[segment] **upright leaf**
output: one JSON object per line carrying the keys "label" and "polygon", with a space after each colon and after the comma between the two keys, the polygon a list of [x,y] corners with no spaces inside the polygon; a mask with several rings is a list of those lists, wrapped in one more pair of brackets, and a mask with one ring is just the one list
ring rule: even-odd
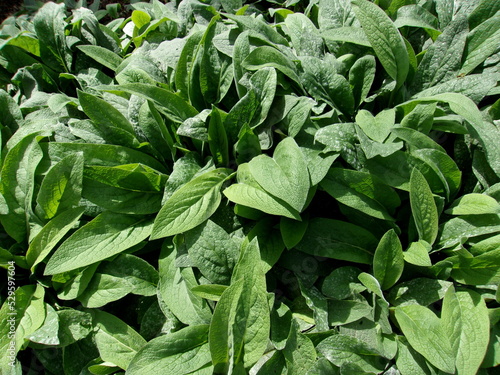
{"label": "upright leaf", "polygon": [[437,237],[438,232],[439,218],[437,209],[432,192],[424,176],[415,168],[412,172],[410,180],[410,201],[412,213],[419,236],[420,239],[426,241],[430,244],[433,244]]}
{"label": "upright leaf", "polygon": [[79,153],[75,153],[67,156],[51,168],[45,177],[41,184],[37,199],[39,215],[46,219],[50,219],[64,211],[78,205],[81,199],[83,176],[83,165],[84,163],[83,154]]}
{"label": "upright leaf", "polygon": [[406,47],[403,39],[394,24],[381,8],[374,4],[366,0],[352,0],[353,8],[356,15],[362,26],[365,33],[382,65],[390,77],[396,81],[396,90],[404,83],[409,70],[409,59]]}
{"label": "upright leaf", "polygon": [[404,263],[402,247],[401,242],[392,228],[390,231],[386,232],[380,241],[375,251],[373,263],[374,275],[380,283],[382,289],[384,290],[393,286],[398,280],[403,273]]}
{"label": "upright leaf", "polygon": [[29,223],[33,215],[32,204],[32,200],[35,184],[35,170],[42,158],[42,151],[38,143],[37,134],[35,133],[24,138],[6,154],[0,174],[0,192],[4,199],[9,210],[0,216],[0,221],[8,234],[18,242],[24,241],[29,233]]}
{"label": "upright leaf", "polygon": [[450,287],[444,296],[442,313],[441,317],[445,330],[445,335],[450,341],[455,358],[456,375],[472,375],[476,374],[482,362],[487,350],[489,339],[490,324],[488,314],[488,310],[483,299],[478,293],[469,290],[457,291],[456,293],[454,288]]}
{"label": "upright leaf", "polygon": [[258,361],[266,350],[270,327],[269,308],[267,298],[265,277],[260,265],[259,249],[256,238],[247,245],[242,247],[240,259],[234,271],[231,285],[222,295],[216,306],[210,327],[209,338],[210,349],[215,370],[232,373],[248,369]]}

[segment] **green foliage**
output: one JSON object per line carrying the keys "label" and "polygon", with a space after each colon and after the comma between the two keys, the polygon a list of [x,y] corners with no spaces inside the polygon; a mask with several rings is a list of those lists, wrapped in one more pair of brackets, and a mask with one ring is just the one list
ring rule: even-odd
{"label": "green foliage", "polygon": [[401,374],[493,374],[500,361],[498,321],[500,270],[500,99],[499,1],[488,0],[462,1],[338,0],[250,2],[220,1],[133,2],[127,6],[69,1],[41,5],[35,14],[7,18],[0,26],[0,266],[5,270],[0,286],[0,373],[19,375],[40,367],[46,375],[77,374],[297,374]]}

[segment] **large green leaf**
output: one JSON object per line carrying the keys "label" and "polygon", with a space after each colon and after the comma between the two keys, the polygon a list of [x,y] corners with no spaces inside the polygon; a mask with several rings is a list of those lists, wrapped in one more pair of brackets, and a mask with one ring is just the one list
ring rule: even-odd
{"label": "large green leaf", "polygon": [[64,242],[56,251],[49,260],[45,269],[45,274],[52,275],[72,270],[92,264],[110,257],[124,251],[141,242],[151,234],[152,224],[152,220],[141,217],[137,217],[104,212],[78,230]]}
{"label": "large green leaf", "polygon": [[210,349],[215,370],[225,372],[242,371],[251,367],[257,362],[266,350],[270,327],[269,307],[267,299],[266,286],[264,273],[260,265],[259,247],[256,238],[247,245],[242,247],[240,257],[233,274],[231,286],[225,290],[216,306],[210,326],[209,339]]}
{"label": "large green leaf", "polygon": [[445,330],[445,335],[450,341],[455,359],[456,374],[461,375],[472,375],[476,374],[481,364],[486,353],[489,340],[490,321],[488,315],[488,310],[484,301],[478,293],[469,290],[457,291],[456,293],[454,288],[450,287],[444,296],[442,313],[441,317]]}
{"label": "large green leaf", "polygon": [[232,171],[228,169],[217,169],[205,173],[195,178],[183,186],[170,197],[160,211],[155,219],[151,237],[153,239],[171,236],[192,229],[205,221],[215,212],[219,205],[221,200],[221,195],[220,191],[222,184],[228,177]]}
{"label": "large green leaf", "polygon": [[409,70],[409,59],[406,47],[402,37],[394,24],[381,8],[366,0],[352,0],[353,8],[357,18],[360,22],[367,37],[382,65],[390,77],[396,81],[396,89],[400,87],[404,82]]}
{"label": "large green leaf", "polygon": [[199,369],[211,362],[210,352],[208,344],[208,325],[197,325],[195,326],[189,326],[179,331],[158,337],[150,341],[139,351],[130,364],[127,369],[127,373],[133,375],[160,373],[168,373],[181,375],[194,373]]}
{"label": "large green leaf", "polygon": [[42,157],[42,151],[38,144],[37,135],[36,133],[22,139],[19,143],[10,150],[6,156],[0,174],[0,193],[4,200],[7,207],[7,212],[0,214],[0,221],[8,234],[18,242],[24,241],[29,233],[29,224],[33,217],[32,201],[35,185],[35,170]]}

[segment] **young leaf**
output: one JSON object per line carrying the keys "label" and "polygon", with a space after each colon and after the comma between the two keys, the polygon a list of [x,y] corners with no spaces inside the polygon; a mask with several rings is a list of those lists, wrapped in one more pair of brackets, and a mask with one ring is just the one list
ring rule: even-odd
{"label": "young leaf", "polygon": [[134,246],[141,242],[150,235],[153,222],[145,218],[122,215],[109,212],[104,212],[78,230],[63,243],[50,258],[44,271],[46,275],[52,275],[72,270],[92,264],[110,257]]}
{"label": "young leaf", "polygon": [[409,59],[406,47],[402,37],[392,21],[381,8],[366,0],[352,0],[353,8],[357,18],[360,22],[367,37],[382,65],[390,77],[396,81],[396,91],[404,82],[409,70]]}
{"label": "young leaf", "polygon": [[197,226],[205,221],[215,212],[219,205],[221,200],[220,187],[232,171],[228,169],[221,169],[223,168],[207,172],[195,178],[183,186],[173,194],[162,208],[155,219],[151,236],[151,240],[170,236],[187,231]]}
{"label": "young leaf", "polygon": [[438,211],[431,191],[427,182],[423,175],[415,168],[412,172],[410,180],[410,201],[412,212],[420,239],[425,241],[432,245],[437,238],[439,221]]}
{"label": "young leaf", "polygon": [[386,290],[395,284],[402,274],[404,266],[403,252],[401,242],[392,228],[390,231],[386,232],[380,241],[375,251],[373,263],[374,275],[380,283],[383,290]]}

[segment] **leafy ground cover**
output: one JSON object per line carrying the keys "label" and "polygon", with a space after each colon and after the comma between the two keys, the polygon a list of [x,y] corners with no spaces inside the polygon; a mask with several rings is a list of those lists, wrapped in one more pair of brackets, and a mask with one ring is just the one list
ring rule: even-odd
{"label": "leafy ground cover", "polygon": [[105,8],[83,2],[47,3],[33,16],[22,15],[4,20],[0,30],[0,120],[1,138],[0,211],[1,308],[0,343],[2,374],[157,374],[161,375],[204,374],[325,374],[456,375],[493,374],[500,361],[499,325],[500,207],[500,2],[493,0],[329,0],[243,3],[237,0],[159,2],[135,2],[127,9],[109,3]]}

